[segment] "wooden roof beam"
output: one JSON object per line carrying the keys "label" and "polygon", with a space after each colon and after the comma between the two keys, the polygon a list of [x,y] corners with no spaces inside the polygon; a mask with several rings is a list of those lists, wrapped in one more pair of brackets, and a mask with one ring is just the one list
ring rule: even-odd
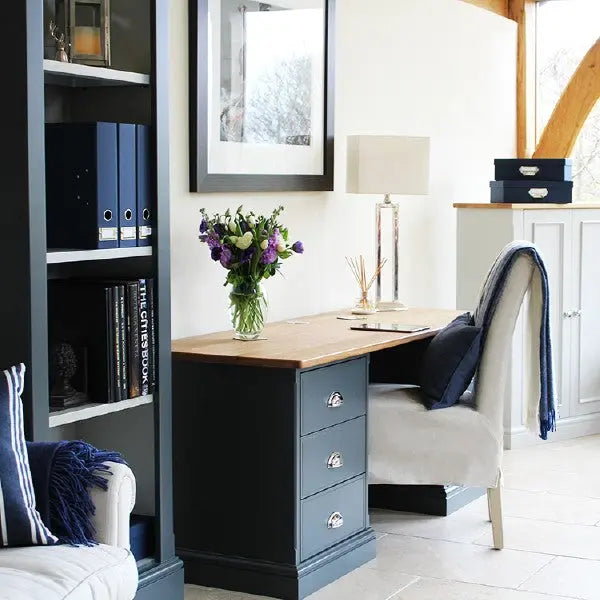
{"label": "wooden roof beam", "polygon": [[570,156],[580,132],[592,110],[600,98],[600,37],[587,53],[565,89],[546,126],[534,155],[537,158],[566,158]]}
{"label": "wooden roof beam", "polygon": [[462,0],[479,7],[490,11],[505,17],[508,17],[508,6],[509,0]]}

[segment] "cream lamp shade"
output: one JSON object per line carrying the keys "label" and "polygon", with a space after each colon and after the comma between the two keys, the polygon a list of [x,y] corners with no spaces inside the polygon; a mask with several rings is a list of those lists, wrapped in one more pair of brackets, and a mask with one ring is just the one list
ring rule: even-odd
{"label": "cream lamp shade", "polygon": [[429,171],[430,137],[414,137],[381,135],[354,135],[347,138],[347,192],[359,194],[382,194],[425,195],[429,193]]}

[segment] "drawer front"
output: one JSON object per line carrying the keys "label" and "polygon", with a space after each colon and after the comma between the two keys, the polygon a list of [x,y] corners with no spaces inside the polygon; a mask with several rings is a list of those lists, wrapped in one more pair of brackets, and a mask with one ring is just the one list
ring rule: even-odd
{"label": "drawer front", "polygon": [[301,439],[301,494],[304,498],[356,476],[366,472],[366,421],[364,416],[306,436]]}
{"label": "drawer front", "polygon": [[302,501],[301,506],[301,531],[300,552],[302,561],[311,557],[365,528],[366,524],[365,490],[366,482],[365,477],[361,477]]}
{"label": "drawer front", "polygon": [[321,368],[313,371],[305,372],[300,375],[301,431],[302,436],[366,414],[367,388],[367,357]]}

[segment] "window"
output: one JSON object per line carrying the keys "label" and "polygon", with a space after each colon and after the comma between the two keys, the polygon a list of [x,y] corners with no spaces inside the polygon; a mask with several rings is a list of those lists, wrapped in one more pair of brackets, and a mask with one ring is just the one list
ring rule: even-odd
{"label": "window", "polygon": [[[537,36],[536,77],[537,81],[536,108],[536,134],[539,139],[560,96],[583,58],[600,34],[600,0],[539,0],[537,7]],[[582,130],[573,152],[575,190],[574,195],[575,201],[585,202],[600,201],[600,102],[592,112]]]}

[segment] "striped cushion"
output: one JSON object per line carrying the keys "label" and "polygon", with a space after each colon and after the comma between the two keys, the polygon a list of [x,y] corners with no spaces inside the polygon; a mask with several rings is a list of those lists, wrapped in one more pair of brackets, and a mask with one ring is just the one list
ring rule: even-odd
{"label": "striped cushion", "polygon": [[57,540],[44,525],[35,505],[35,498],[24,435],[23,424],[23,408],[21,398],[24,382],[25,366],[22,364],[0,373],[0,547],[7,547],[55,544]]}

